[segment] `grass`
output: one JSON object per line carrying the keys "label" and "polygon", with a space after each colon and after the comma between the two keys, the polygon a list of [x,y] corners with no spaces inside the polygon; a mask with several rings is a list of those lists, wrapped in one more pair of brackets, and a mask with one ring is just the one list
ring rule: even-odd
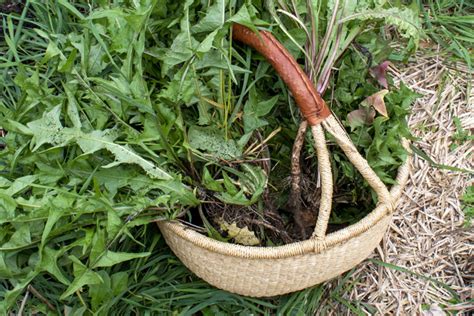
{"label": "grass", "polygon": [[418,2],[424,21],[424,30],[433,41],[441,46],[445,52],[449,52],[456,59],[465,61],[469,68],[472,69],[474,60],[474,34],[472,30],[474,27],[474,4],[469,1],[441,0],[427,0],[423,1],[419,0]]}

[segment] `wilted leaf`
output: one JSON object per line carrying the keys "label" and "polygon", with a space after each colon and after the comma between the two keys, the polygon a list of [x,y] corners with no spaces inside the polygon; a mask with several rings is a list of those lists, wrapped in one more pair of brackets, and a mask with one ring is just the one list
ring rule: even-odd
{"label": "wilted leaf", "polygon": [[369,125],[373,123],[375,115],[375,111],[370,107],[361,107],[358,109],[350,112],[347,116],[347,120],[348,122],[350,127],[354,129],[356,127],[365,125]]}
{"label": "wilted leaf", "polygon": [[388,90],[384,89],[366,98],[362,103],[362,105],[369,106],[373,107],[376,111],[385,117],[388,117],[388,115],[384,100],[384,96],[389,92]]}
{"label": "wilted leaf", "polygon": [[370,73],[372,74],[380,85],[386,89],[388,89],[387,74],[386,74],[388,67],[388,66],[392,64],[388,61],[385,61],[380,64],[370,69]]}
{"label": "wilted leaf", "polygon": [[227,232],[229,238],[233,238],[236,243],[244,245],[252,246],[259,245],[260,243],[259,239],[256,237],[254,232],[249,230],[248,227],[239,228],[235,222],[231,224],[227,223],[226,221],[222,220],[220,224],[221,229]]}

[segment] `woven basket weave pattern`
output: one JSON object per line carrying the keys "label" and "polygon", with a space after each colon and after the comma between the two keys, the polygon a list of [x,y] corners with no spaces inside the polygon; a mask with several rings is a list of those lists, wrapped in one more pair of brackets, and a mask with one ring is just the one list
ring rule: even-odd
{"label": "woven basket weave pattern", "polygon": [[163,222],[159,224],[161,229],[168,244],[174,252],[185,265],[198,276],[214,286],[242,295],[258,297],[267,297],[300,290],[332,278],[348,270],[366,258],[378,244],[383,236],[392,216],[387,216],[367,231],[336,246],[319,253],[313,253],[278,259],[264,259],[238,258],[199,247],[175,233],[174,229],[185,229],[181,226],[170,228],[170,222]]}

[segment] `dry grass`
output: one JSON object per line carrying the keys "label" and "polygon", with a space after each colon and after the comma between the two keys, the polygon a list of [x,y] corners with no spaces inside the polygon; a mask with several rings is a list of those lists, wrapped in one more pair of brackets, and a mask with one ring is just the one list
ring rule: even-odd
{"label": "dry grass", "polygon": [[[415,156],[409,184],[400,203],[390,229],[372,258],[408,269],[413,274],[382,266],[371,261],[364,262],[350,278],[356,284],[345,296],[348,300],[366,303],[376,308],[378,315],[445,315],[439,308],[462,315],[466,315],[474,311],[474,292],[473,288],[474,272],[474,227],[463,228],[464,218],[460,202],[460,197],[468,185],[472,184],[472,174],[437,169],[419,157]],[[420,139],[415,144],[424,151],[437,163],[473,170],[473,143],[465,143],[452,150],[449,147],[456,129],[452,119],[457,116],[465,129],[474,130],[473,102],[474,98],[470,90],[472,81],[467,68],[462,65],[448,66],[436,58],[419,55],[416,60],[401,71],[391,69],[397,83],[402,81],[411,88],[423,95],[414,106],[410,122],[414,135]],[[452,294],[444,287],[429,281],[419,275],[430,277],[447,285],[460,296],[457,302],[452,302]],[[427,306],[431,306],[430,311],[426,311]],[[335,280],[334,285],[341,281]]]}

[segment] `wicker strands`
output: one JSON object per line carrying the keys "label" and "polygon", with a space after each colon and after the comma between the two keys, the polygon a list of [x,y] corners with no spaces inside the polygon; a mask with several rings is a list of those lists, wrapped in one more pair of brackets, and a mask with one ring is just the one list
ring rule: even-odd
{"label": "wicker strands", "polygon": [[[350,269],[367,257],[377,245],[383,236],[391,217],[386,216],[369,230],[323,251],[317,252],[310,250],[305,254],[290,256],[285,256],[284,250],[291,253],[293,249],[282,249],[282,258],[251,258],[249,252],[242,251],[247,257],[239,257],[242,253],[236,249],[229,249],[229,254],[225,254],[195,245],[193,238],[199,238],[178,224],[162,222],[160,226],[167,242],[174,252],[187,267],[205,281],[219,288],[243,295],[257,297],[265,297],[288,293],[306,288],[332,278]],[[303,245],[294,244],[287,248],[297,248]]]}

